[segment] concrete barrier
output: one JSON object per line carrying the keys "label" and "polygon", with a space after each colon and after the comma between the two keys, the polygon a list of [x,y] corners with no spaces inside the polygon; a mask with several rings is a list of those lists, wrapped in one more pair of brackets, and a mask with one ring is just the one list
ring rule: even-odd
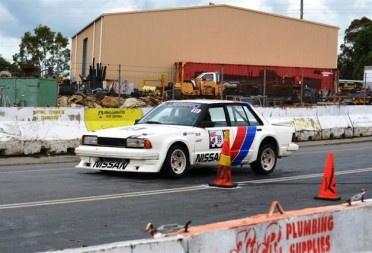
{"label": "concrete barrier", "polygon": [[349,206],[345,204],[292,211],[282,213],[274,213],[262,214],[250,217],[189,228],[189,233],[174,234],[168,237],[155,239],[147,239],[114,243],[76,249],[68,249],[54,252],[63,252],[76,253],[80,252],[91,253],[98,252],[143,253],[147,252],[178,253],[208,252],[221,253],[272,252],[304,253],[317,252],[372,252],[372,241],[370,237],[372,230],[372,200],[365,200],[365,202],[356,202]]}
{"label": "concrete barrier", "polygon": [[354,137],[352,121],[351,123],[348,113],[349,107],[326,106],[317,109],[317,117],[321,130],[321,139],[323,140],[345,138],[350,138]]}
{"label": "concrete barrier", "polygon": [[[62,108],[8,108],[2,107],[0,111],[0,156],[28,155],[46,152],[56,154],[63,154],[75,149],[79,144],[80,136],[89,129],[95,129],[103,127],[133,124],[134,120],[147,113],[152,108],[130,109],[106,109]],[[271,123],[285,123],[295,127],[298,142],[347,138],[355,138],[363,136],[372,136],[372,106],[366,105],[364,106],[322,106],[311,108],[267,108],[257,107],[258,111]],[[116,119],[110,121],[109,117]],[[103,117],[99,118],[102,113]]]}
{"label": "concrete barrier", "polygon": [[59,154],[60,153],[68,153],[68,150],[75,147],[79,144],[79,140],[82,134],[87,131],[84,121],[84,109],[68,108],[0,108],[0,155],[26,155],[47,152]]}
{"label": "concrete barrier", "polygon": [[322,130],[319,121],[317,117],[318,108],[261,108],[259,110],[269,122],[274,123],[285,121],[290,121],[290,125],[294,126],[296,130],[296,136],[298,141],[302,141],[321,140],[322,135],[321,132]]}
{"label": "concrete barrier", "polygon": [[372,107],[370,106],[351,106],[347,109],[349,110],[349,114],[350,120],[353,126],[353,130],[354,134],[355,137],[364,136],[371,136],[372,134]]}

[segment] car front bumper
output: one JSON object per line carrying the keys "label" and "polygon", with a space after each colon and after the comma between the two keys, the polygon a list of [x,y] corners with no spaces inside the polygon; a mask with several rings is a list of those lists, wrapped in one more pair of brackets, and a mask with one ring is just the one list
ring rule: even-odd
{"label": "car front bumper", "polygon": [[112,148],[108,147],[86,146],[79,146],[75,151],[76,155],[80,156],[81,161],[75,168],[80,168],[96,170],[112,171],[133,172],[150,172],[155,173],[160,171],[163,161],[159,161],[159,155],[155,150],[140,149]]}

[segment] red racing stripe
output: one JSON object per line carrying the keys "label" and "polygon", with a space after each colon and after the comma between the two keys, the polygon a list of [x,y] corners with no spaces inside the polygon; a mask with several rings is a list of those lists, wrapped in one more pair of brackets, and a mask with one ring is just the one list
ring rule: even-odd
{"label": "red racing stripe", "polygon": [[232,146],[230,151],[231,161],[233,161],[239,153],[242,145],[246,137],[247,131],[247,127],[237,127],[237,132]]}

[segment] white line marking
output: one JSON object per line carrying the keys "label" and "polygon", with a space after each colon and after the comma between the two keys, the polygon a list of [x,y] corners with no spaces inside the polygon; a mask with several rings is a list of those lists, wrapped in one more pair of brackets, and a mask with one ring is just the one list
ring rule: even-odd
{"label": "white line marking", "polygon": [[336,149],[328,150],[330,149],[325,150],[321,150],[307,151],[301,151],[301,149],[298,151],[291,154],[291,156],[296,155],[309,154],[326,153],[332,152],[347,151],[363,150],[367,149],[371,149],[372,147],[370,147],[366,146],[366,147],[355,148],[347,149],[349,148],[341,149]]}
{"label": "white line marking", "polygon": [[0,210],[7,209],[21,208],[30,207],[43,206],[63,204],[86,202],[104,200],[125,198],[132,197],[147,196],[164,194],[171,193],[186,192],[199,190],[204,189],[208,189],[201,186],[195,186],[193,187],[189,187],[169,189],[158,190],[138,192],[126,193],[113,194],[107,195],[93,196],[76,198],[72,198],[55,200],[51,200],[31,202],[20,203],[10,204],[6,204],[0,205]]}
{"label": "white line marking", "polygon": [[33,169],[18,170],[4,171],[0,171],[0,175],[2,173],[20,173],[37,172],[49,171],[66,170],[71,170],[71,168],[52,168],[50,169],[37,169],[31,170]]}
{"label": "white line marking", "polygon": [[[286,177],[277,178],[273,179],[269,179],[255,180],[238,182],[238,184],[259,184],[276,182],[291,181],[293,180],[304,179],[312,178],[321,177],[325,174],[323,173],[315,173],[317,174],[302,175],[298,176]],[[335,175],[340,175],[357,173],[368,172],[372,171],[372,168],[364,168],[360,169],[350,170],[345,171],[335,172]]]}
{"label": "white line marking", "polygon": [[[178,188],[174,188],[157,190],[137,192],[127,193],[123,193],[104,195],[83,197],[62,199],[41,201],[9,204],[0,205],[0,210],[22,208],[63,204],[77,203],[116,199],[125,198],[145,196],[158,195],[171,193],[175,193],[195,191],[211,189],[216,189],[216,187],[206,187],[204,184],[199,186],[195,186]],[[248,181],[236,182],[238,185],[251,184],[262,184],[276,182],[290,181],[294,180],[312,178],[321,177],[325,174],[321,173],[317,173],[315,174],[304,175],[298,176],[288,177],[284,177],[272,179],[252,180]],[[334,173],[337,175],[341,175],[357,173],[370,172],[372,171],[372,168],[361,168],[363,169],[358,169],[336,172]]]}

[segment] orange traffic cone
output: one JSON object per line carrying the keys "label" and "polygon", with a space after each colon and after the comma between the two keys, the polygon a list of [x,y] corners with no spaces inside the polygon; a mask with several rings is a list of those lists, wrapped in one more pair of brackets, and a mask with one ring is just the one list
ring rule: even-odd
{"label": "orange traffic cone", "polygon": [[333,154],[329,152],[327,159],[324,171],[324,177],[323,175],[322,186],[321,184],[319,195],[314,197],[315,199],[328,200],[332,200],[336,201],[341,199],[341,197],[337,196],[336,187],[336,179],[334,175],[334,163]]}
{"label": "orange traffic cone", "polygon": [[229,130],[225,130],[224,137],[224,139],[221,151],[221,155],[219,161],[218,167],[217,176],[214,182],[214,183],[208,185],[210,186],[214,186],[218,187],[227,188],[237,187],[237,184],[232,183],[231,174],[231,169],[230,148],[230,132]]}

